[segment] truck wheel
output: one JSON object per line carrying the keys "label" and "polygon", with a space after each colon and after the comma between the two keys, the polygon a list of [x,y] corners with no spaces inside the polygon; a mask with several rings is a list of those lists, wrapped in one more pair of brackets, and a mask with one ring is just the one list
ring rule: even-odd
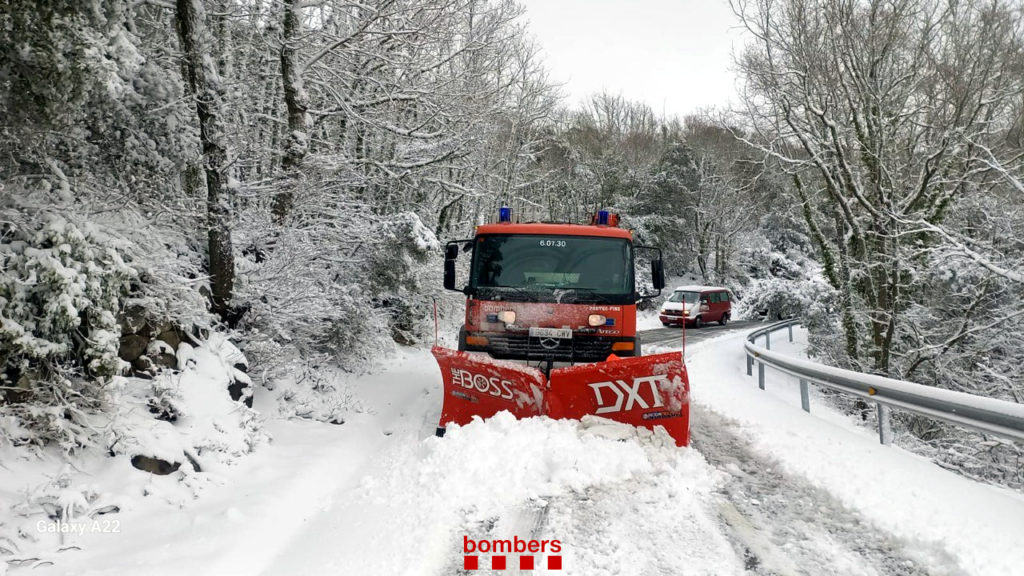
{"label": "truck wheel", "polygon": [[663,326],[668,327],[672,326],[671,325],[671,323],[669,322],[662,322]]}

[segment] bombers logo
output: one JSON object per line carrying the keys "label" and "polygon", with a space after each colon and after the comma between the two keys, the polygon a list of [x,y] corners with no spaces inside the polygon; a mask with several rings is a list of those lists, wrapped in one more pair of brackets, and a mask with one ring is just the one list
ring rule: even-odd
{"label": "bombers logo", "polygon": [[[599,408],[594,413],[603,414],[632,410],[635,405],[643,409],[662,407],[664,406],[657,384],[659,382],[669,383],[668,377],[664,374],[644,377],[635,378],[631,385],[623,380],[608,381],[588,384],[594,391]],[[650,404],[646,401],[641,393],[644,384],[648,384],[652,398]],[[614,401],[612,404],[611,394],[607,399],[602,393],[602,389],[611,391],[614,395]]]}
{"label": "bombers logo", "polygon": [[512,382],[504,380],[497,376],[493,376],[489,377],[482,374],[475,374],[466,370],[460,369],[452,369],[452,384],[455,386],[460,386],[466,389],[476,390],[501,399],[509,400],[513,400],[513,394],[511,390]]}

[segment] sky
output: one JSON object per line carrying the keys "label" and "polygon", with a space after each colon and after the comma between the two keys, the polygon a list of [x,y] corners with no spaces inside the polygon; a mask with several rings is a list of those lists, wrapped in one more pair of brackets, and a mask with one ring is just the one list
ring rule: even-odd
{"label": "sky", "polygon": [[725,106],[737,94],[731,54],[741,48],[741,37],[737,22],[727,0],[518,0],[526,9],[528,28],[542,48],[543,58],[554,82],[561,84],[567,105],[576,107],[590,95],[602,91],[647,103],[657,114],[682,116],[710,106]]}

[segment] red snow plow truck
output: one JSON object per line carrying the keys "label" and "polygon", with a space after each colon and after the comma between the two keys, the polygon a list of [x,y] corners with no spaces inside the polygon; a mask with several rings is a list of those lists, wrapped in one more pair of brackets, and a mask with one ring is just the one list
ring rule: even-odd
{"label": "red snow plow truck", "polygon": [[[466,294],[465,324],[460,328],[458,351],[435,346],[432,351],[439,364],[444,382],[444,398],[437,435],[443,435],[447,423],[468,424],[475,415],[485,419],[504,409],[519,418],[538,416],[579,419],[590,414],[649,429],[662,426],[680,447],[689,444],[689,383],[681,352],[641,356],[641,341],[636,330],[636,305],[640,300],[657,296],[665,285],[660,249],[633,245],[633,232],[619,227],[617,214],[599,211],[589,225],[542,223],[513,223],[509,209],[502,207],[498,223],[478,226],[473,238],[447,242],[443,285]],[[650,254],[651,289],[638,292],[635,270],[638,253]],[[460,252],[469,252],[468,279],[463,287],[456,287],[456,263]]]}

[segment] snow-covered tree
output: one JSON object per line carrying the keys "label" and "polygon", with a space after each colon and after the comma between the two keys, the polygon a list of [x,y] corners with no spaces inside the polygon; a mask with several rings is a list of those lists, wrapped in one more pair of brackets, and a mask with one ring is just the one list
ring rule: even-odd
{"label": "snow-covered tree", "polygon": [[961,208],[980,194],[1004,185],[993,163],[1014,157],[1004,142],[1023,84],[1018,69],[1021,52],[1021,14],[1012,5],[1000,2],[933,2],[920,0],[835,2],[812,0],[761,0],[735,3],[738,13],[755,40],[739,61],[747,86],[745,118],[757,135],[749,139],[794,179],[793,189],[803,206],[807,226],[821,254],[826,275],[840,295],[847,362],[883,373],[901,372],[899,341],[917,330],[906,313],[910,304],[928,299],[923,273],[935,264],[936,246],[956,246],[949,239],[962,236]]}

